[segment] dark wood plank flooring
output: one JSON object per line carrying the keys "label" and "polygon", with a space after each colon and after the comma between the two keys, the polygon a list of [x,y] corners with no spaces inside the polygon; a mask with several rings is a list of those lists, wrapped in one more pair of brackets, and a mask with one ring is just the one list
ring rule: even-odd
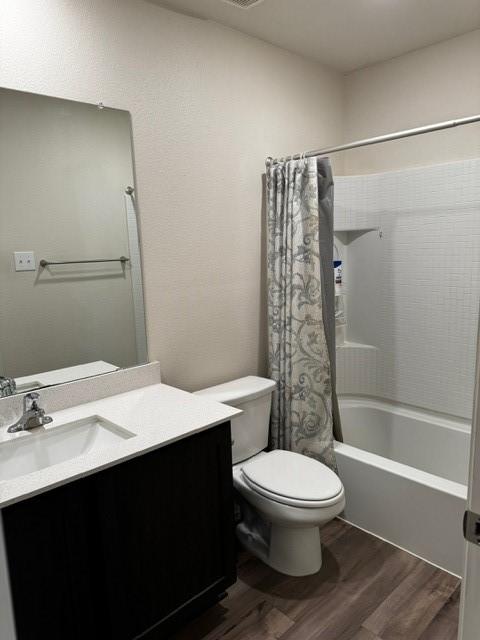
{"label": "dark wood plank flooring", "polygon": [[281,575],[246,553],[242,553],[239,560],[239,580],[229,591],[229,597],[193,621],[175,636],[176,640],[456,640],[457,634],[460,584],[459,580],[403,551],[339,520],[335,520],[322,529],[323,551],[323,567],[317,575],[303,578],[293,578]]}

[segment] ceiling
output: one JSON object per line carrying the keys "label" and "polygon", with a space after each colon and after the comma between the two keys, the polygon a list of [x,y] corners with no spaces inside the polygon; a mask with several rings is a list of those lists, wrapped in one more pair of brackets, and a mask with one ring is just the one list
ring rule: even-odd
{"label": "ceiling", "polygon": [[347,72],[412,51],[473,30],[480,27],[480,0],[265,0],[247,9],[237,7],[222,0],[149,0],[154,3],[195,17],[212,20],[320,62],[340,71]]}

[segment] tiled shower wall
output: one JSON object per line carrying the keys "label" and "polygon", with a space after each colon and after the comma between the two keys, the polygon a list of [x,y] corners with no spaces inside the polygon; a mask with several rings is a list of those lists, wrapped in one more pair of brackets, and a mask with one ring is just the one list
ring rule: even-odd
{"label": "tiled shower wall", "polygon": [[337,177],[335,183],[335,226],[343,228],[378,227],[374,232],[347,232],[337,235],[343,242],[347,320],[347,341],[374,347],[346,346],[338,349],[338,385],[340,392],[367,394],[459,417],[470,418],[472,412],[476,338],[480,295],[480,159],[371,175]]}

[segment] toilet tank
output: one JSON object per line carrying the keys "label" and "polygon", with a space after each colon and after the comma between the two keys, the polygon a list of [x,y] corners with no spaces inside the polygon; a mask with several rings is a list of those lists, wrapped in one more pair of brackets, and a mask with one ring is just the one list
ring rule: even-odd
{"label": "toilet tank", "polygon": [[247,376],[232,381],[197,391],[194,393],[209,399],[229,405],[242,410],[242,415],[232,418],[231,422],[232,434],[232,455],[234,464],[238,463],[249,458],[268,447],[269,425],[272,392],[277,384],[272,380],[255,376]]}

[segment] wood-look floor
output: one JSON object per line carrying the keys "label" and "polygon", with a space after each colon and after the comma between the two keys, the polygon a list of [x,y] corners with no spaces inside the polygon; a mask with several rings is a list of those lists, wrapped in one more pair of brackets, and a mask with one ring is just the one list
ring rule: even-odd
{"label": "wood-look floor", "polygon": [[293,578],[282,575],[267,567],[247,553],[240,555],[237,583],[230,589],[227,598],[192,622],[175,636],[175,640],[427,640],[456,640],[459,600],[459,580],[403,551],[339,520],[335,520],[322,529],[323,551],[323,567],[317,575],[303,578]]}

